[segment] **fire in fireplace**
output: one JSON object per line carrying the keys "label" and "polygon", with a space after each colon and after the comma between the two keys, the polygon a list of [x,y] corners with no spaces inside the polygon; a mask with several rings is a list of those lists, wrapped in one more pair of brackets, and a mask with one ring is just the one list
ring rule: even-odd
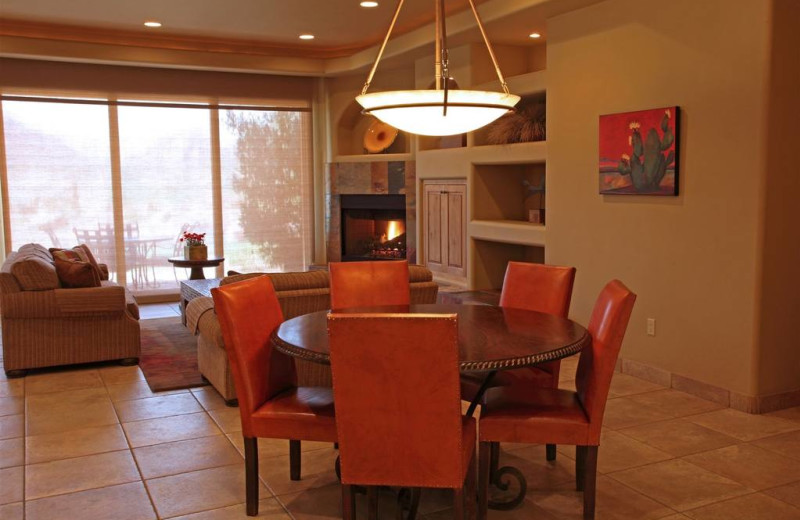
{"label": "fire in fireplace", "polygon": [[406,234],[405,195],[341,195],[341,227],[342,261],[406,259]]}

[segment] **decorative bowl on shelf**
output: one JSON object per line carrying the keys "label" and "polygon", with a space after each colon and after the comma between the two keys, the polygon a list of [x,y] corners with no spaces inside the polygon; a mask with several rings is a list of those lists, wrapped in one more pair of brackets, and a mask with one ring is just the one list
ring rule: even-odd
{"label": "decorative bowl on shelf", "polygon": [[363,142],[364,148],[370,153],[378,153],[382,152],[392,145],[398,134],[397,129],[381,121],[376,120],[369,126],[364,135]]}

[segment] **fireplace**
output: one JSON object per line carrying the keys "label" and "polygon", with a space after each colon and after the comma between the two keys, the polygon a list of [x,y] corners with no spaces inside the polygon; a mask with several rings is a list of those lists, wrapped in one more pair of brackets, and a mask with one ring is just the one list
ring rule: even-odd
{"label": "fireplace", "polygon": [[341,213],[341,247],[342,261],[375,260],[393,260],[406,258],[406,206],[405,195],[387,195],[341,195],[340,203]]}

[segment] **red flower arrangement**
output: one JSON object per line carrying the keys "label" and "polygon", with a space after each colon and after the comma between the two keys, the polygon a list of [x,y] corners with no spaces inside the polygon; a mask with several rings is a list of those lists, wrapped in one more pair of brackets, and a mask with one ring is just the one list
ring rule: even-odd
{"label": "red flower arrangement", "polygon": [[205,245],[204,238],[207,233],[196,233],[184,232],[182,237],[180,238],[180,242],[184,242],[187,246],[200,246]]}

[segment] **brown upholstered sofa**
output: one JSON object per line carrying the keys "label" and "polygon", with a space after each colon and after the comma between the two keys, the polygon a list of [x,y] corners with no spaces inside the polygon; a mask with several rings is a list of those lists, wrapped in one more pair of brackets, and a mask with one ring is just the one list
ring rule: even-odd
{"label": "brown upholstered sofa", "polygon": [[[101,281],[101,287],[81,288],[63,288],[58,278],[51,253],[39,244],[26,244],[8,256],[0,271],[0,312],[2,316],[2,335],[4,366],[6,373],[12,376],[24,375],[27,369],[108,360],[124,360],[129,363],[135,363],[140,354],[139,308],[128,290],[106,279]],[[102,276],[107,279],[107,270],[101,265]]]}
{"label": "brown upholstered sofa", "polygon": [[[213,299],[208,297],[201,297],[191,300],[186,308],[187,326],[192,332],[198,335],[198,363],[201,374],[207,379],[229,404],[235,404],[236,394],[219,324],[213,309]],[[311,271],[292,273],[272,273],[268,274],[276,291],[285,319],[330,308],[329,275],[327,271]],[[424,266],[410,265],[409,270],[412,303],[436,303],[438,285],[432,281],[432,273]],[[297,359],[298,384],[305,386],[331,386],[330,367]],[[253,273],[228,276],[221,281],[220,285],[237,282],[264,273]]]}

